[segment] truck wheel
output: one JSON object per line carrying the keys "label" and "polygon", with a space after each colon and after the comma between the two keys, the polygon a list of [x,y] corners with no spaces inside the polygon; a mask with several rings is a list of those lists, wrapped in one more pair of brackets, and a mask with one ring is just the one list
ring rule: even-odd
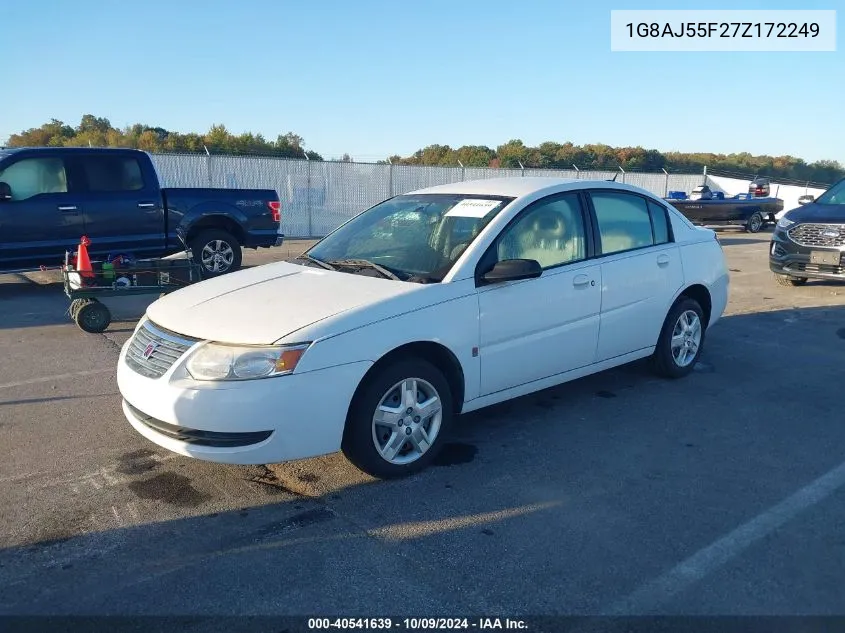
{"label": "truck wheel", "polygon": [[775,280],[778,285],[791,287],[802,286],[808,282],[808,278],[796,277],[792,277],[787,275],[775,274]]}
{"label": "truck wheel", "polygon": [[111,321],[111,314],[107,307],[95,299],[84,299],[79,305],[74,314],[74,320],[81,329],[89,333],[100,333],[106,330]]}
{"label": "truck wheel", "polygon": [[202,267],[203,277],[213,277],[232,272],[240,268],[242,260],[242,251],[239,242],[233,235],[222,229],[207,229],[199,233],[190,243],[191,251],[195,262]]}
{"label": "truck wheel", "polygon": [[764,221],[762,216],[759,212],[755,212],[749,219],[746,225],[746,230],[751,233],[758,233],[761,229],[763,227]]}

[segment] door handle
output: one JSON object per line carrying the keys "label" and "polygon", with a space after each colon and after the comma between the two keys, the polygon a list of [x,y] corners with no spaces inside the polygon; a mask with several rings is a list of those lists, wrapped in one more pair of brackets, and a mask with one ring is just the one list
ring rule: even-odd
{"label": "door handle", "polygon": [[138,203],[138,208],[147,209],[151,209],[156,207],[156,203]]}
{"label": "door handle", "polygon": [[573,285],[577,287],[588,285],[591,282],[588,276],[584,274],[576,275],[573,279]]}
{"label": "door handle", "polygon": [[665,254],[662,254],[658,256],[657,260],[657,264],[660,266],[667,266],[670,262],[670,260],[669,256]]}
{"label": "door handle", "polygon": [[71,205],[62,205],[57,207],[58,210],[62,212],[74,212],[78,210],[77,206]]}

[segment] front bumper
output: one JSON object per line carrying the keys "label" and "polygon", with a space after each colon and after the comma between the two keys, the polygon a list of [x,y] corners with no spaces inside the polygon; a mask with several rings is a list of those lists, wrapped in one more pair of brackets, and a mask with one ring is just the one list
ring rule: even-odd
{"label": "front bumper", "polygon": [[358,362],[305,373],[264,379],[223,383],[196,381],[185,375],[180,359],[160,378],[148,378],[134,371],[125,361],[128,341],[121,351],[117,372],[118,387],[123,397],[123,412],[130,424],[147,439],[173,452],[200,459],[228,464],[268,464],[306,458],[336,452],[340,447],[349,404],[356,389],[371,363]]}
{"label": "front bumper", "polygon": [[[769,247],[769,265],[772,272],[793,277],[813,279],[823,279],[845,281],[845,265],[843,265],[843,247],[810,247],[798,244],[789,238],[785,231],[781,229],[775,229]],[[838,264],[826,263],[815,263],[811,261],[811,254],[815,250],[838,255]]]}

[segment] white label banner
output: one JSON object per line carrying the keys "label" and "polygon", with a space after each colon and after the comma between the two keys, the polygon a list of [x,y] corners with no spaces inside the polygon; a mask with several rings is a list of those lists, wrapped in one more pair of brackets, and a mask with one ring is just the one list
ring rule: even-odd
{"label": "white label banner", "polygon": [[611,51],[733,52],[836,52],[836,10],[715,10],[703,9],[699,10],[611,10]]}
{"label": "white label banner", "polygon": [[451,208],[445,215],[447,217],[457,216],[458,217],[482,218],[488,214],[491,210],[500,205],[502,201],[496,200],[464,199]]}

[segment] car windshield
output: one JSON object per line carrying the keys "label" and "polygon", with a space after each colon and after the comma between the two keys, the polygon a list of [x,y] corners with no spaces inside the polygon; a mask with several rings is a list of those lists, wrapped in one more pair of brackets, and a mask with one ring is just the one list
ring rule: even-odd
{"label": "car windshield", "polygon": [[302,262],[349,272],[381,276],[423,283],[440,282],[461,254],[480,232],[513,198],[454,194],[423,194],[419,195],[401,195],[385,201],[360,214],[319,242],[298,259]]}
{"label": "car windshield", "polygon": [[815,201],[820,204],[837,205],[845,205],[845,179],[843,179],[825,192]]}

